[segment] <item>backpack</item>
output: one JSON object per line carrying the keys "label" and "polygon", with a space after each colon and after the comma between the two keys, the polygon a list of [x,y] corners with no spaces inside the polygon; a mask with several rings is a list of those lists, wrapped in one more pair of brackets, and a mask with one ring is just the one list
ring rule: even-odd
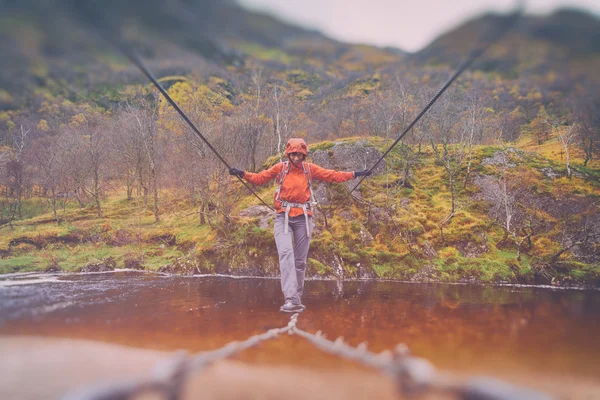
{"label": "backpack", "polygon": [[[275,202],[281,202],[284,208],[288,203],[293,207],[298,207],[302,208],[303,204],[294,203],[290,203],[284,200],[280,200],[280,193],[281,187],[286,177],[290,170],[290,162],[285,160],[282,170],[276,178],[276,182],[279,184],[275,192]],[[310,194],[310,199],[309,203],[316,206],[317,202],[312,188],[312,175],[310,171],[310,163],[302,162],[302,167],[308,183]]]}

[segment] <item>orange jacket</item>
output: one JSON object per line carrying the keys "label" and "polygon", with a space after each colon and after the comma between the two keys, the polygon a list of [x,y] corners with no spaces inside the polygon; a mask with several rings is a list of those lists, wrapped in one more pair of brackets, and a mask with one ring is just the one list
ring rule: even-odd
{"label": "orange jacket", "polygon": [[[290,162],[290,167],[281,187],[279,199],[294,203],[307,203],[310,199],[310,190],[306,176],[302,166],[298,167]],[[319,180],[332,183],[333,182],[339,183],[354,179],[354,173],[338,171],[323,168],[313,164],[305,163],[313,180]],[[277,177],[283,170],[285,163],[281,162],[272,167],[259,173],[253,173],[245,171],[243,178],[249,182],[258,185],[264,184]],[[303,214],[303,210],[300,208],[291,208],[288,216],[293,217]],[[277,213],[285,212],[279,201],[275,201],[275,209]]]}

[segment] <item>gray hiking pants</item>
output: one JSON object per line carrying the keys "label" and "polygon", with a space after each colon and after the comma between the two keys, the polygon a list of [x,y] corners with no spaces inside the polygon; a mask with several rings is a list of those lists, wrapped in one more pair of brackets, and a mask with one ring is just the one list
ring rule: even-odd
{"label": "gray hiking pants", "polygon": [[[288,225],[288,234],[284,233],[285,217],[284,213],[278,213],[275,219],[274,226],[274,235],[279,257],[282,291],[286,301],[291,301],[296,304],[301,303],[301,298],[303,290],[307,259],[310,242],[310,238],[307,234],[306,220],[304,215],[289,218]],[[312,217],[308,216],[308,221],[311,234],[313,229]]]}

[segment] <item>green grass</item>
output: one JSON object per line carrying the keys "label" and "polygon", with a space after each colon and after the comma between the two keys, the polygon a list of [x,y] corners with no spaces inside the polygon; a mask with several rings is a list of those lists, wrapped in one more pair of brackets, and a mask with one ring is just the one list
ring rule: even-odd
{"label": "green grass", "polygon": [[25,272],[36,271],[40,270],[39,265],[38,265],[42,260],[36,256],[25,255],[6,259],[0,259],[0,274],[12,273],[15,272]]}
{"label": "green grass", "polygon": [[293,57],[281,50],[276,48],[270,48],[264,47],[260,45],[252,43],[242,43],[237,46],[241,51],[251,56],[261,60],[267,60],[278,61],[284,64],[289,64],[293,61]]}
{"label": "green grass", "polygon": [[[402,176],[396,169],[402,168],[403,155],[409,148],[395,148],[388,159],[391,174],[371,177],[359,188],[366,202],[346,202],[328,217],[329,226],[325,228],[323,217],[316,219],[320,229],[312,240],[308,273],[320,276],[336,276],[331,264],[342,260],[345,277],[358,277],[359,268],[381,278],[408,279],[424,274],[427,278],[441,281],[514,282],[532,282],[536,269],[558,247],[556,230],[535,232],[533,249],[524,249],[519,261],[514,246],[497,250],[496,245],[504,233],[488,214],[490,206],[478,197],[478,188],[472,184],[467,190],[458,190],[456,198],[458,210],[444,228],[444,242],[440,236],[439,223],[450,211],[450,197],[443,179],[443,168],[435,163],[433,153],[423,150],[412,172],[414,189],[386,185]],[[13,229],[0,225],[0,272],[43,270],[55,264],[65,271],[77,271],[87,263],[109,257],[116,259],[118,269],[129,259],[141,259],[147,269],[154,270],[183,256],[198,256],[205,271],[215,270],[217,265],[248,268],[250,260],[268,264],[269,274],[275,273],[276,253],[271,226],[265,229],[259,227],[257,219],[237,215],[244,209],[260,203],[240,185],[234,185],[227,195],[237,199],[228,225],[221,216],[212,215],[213,227],[199,224],[197,209],[182,194],[163,192],[161,223],[156,223],[150,207],[144,211],[141,198],[126,200],[122,193],[115,193],[102,202],[104,218],[98,218],[94,207],[79,208],[72,202],[63,214],[63,223],[56,223],[44,199],[25,200],[22,207],[28,218],[13,221]],[[520,183],[539,195],[558,197],[575,196],[580,202],[600,198],[598,187],[581,178],[547,180],[538,170],[539,166],[554,165],[553,161],[528,153],[518,153],[514,158],[514,171]],[[569,265],[557,269],[555,273],[560,282],[595,282],[600,274],[599,266],[569,261]],[[368,140],[370,144],[382,149],[388,146],[384,139],[355,137],[311,144],[311,151],[331,151],[336,144]],[[488,146],[474,148],[477,160],[491,156],[500,149]],[[339,200],[348,193],[340,184],[328,185],[328,193]],[[257,187],[258,194],[270,204],[274,186]],[[475,245],[477,258],[469,258],[462,254],[468,244],[471,255]],[[484,166],[478,173],[495,173],[493,166]],[[537,215],[556,222],[546,209]],[[365,231],[371,232],[369,241],[365,242]],[[267,162],[276,162],[279,158],[273,157]]]}

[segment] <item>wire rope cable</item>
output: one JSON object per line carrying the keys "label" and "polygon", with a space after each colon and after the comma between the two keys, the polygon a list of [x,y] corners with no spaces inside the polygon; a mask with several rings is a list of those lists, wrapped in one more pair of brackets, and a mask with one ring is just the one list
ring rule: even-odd
{"label": "wire rope cable", "polygon": [[[495,28],[497,29],[489,31],[486,39],[480,41],[480,45],[471,51],[468,58],[460,65],[454,73],[440,89],[436,93],[421,111],[390,146],[368,171],[371,173],[379,164],[414,126],[439,98],[454,81],[479,57],[492,45],[501,39],[515,24],[522,12],[522,8],[520,7],[510,14],[503,17],[505,21]],[[353,191],[356,190],[367,176],[363,176],[338,204],[341,203],[350,196]]]}
{"label": "wire rope cable", "polygon": [[[119,29],[113,24],[108,23],[105,17],[101,27],[94,18],[90,16],[92,9],[84,9],[85,5],[81,2],[78,7],[81,16],[90,23],[103,38],[117,48],[148,78],[183,119],[188,124],[192,130],[208,147],[226,167],[229,171],[231,167],[227,162],[211,144],[179,106],[171,97],[145,65],[139,56],[130,45],[129,45],[118,35]],[[259,200],[272,211],[275,210],[265,202],[240,176],[236,175],[239,181]],[[95,16],[100,17],[96,10]]]}

